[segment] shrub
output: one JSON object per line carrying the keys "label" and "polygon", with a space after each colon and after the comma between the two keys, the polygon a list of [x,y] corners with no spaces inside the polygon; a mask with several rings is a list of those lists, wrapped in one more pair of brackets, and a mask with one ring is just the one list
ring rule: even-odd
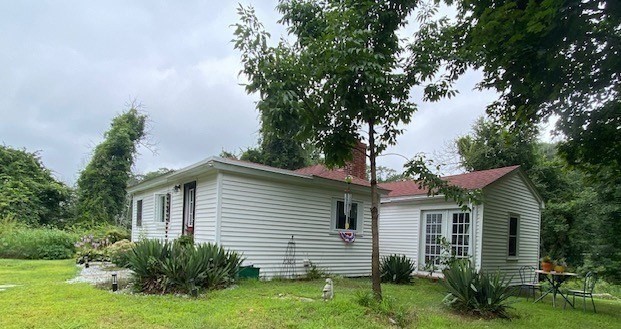
{"label": "shrub", "polygon": [[97,237],[91,234],[80,237],[82,238],[79,241],[75,243],[75,248],[76,247],[78,251],[76,255],[76,262],[80,264],[84,262],[86,256],[88,259],[88,261],[110,261],[106,248],[110,244],[110,240],[106,237],[102,238]]}
{"label": "shrub", "polygon": [[31,228],[20,225],[4,224],[0,224],[0,258],[35,259],[67,259],[73,257],[75,250],[74,243],[77,239],[75,235],[69,233],[58,229],[48,228]]}
{"label": "shrub", "polygon": [[514,288],[510,287],[505,275],[502,275],[498,272],[491,274],[476,271],[468,260],[459,260],[454,262],[452,267],[448,268],[443,271],[445,278],[441,284],[449,291],[444,301],[453,308],[461,312],[479,315],[485,317],[493,317],[510,318],[508,311],[509,305],[508,298],[512,295]]}
{"label": "shrub", "polygon": [[134,243],[126,239],[118,241],[111,245],[106,248],[106,251],[111,262],[120,267],[128,267],[129,263],[129,254],[135,245]]}
{"label": "shrub", "polygon": [[182,242],[167,243],[154,240],[144,240],[136,244],[129,254],[128,260],[129,266],[134,271],[136,288],[141,291],[151,293],[158,293],[173,292],[188,293],[195,289],[214,289],[228,286],[238,274],[243,259],[238,253],[226,250],[222,247],[210,243],[206,244],[200,244],[196,246]]}
{"label": "shrub", "polygon": [[399,256],[395,254],[393,255],[383,257],[381,262],[380,267],[382,282],[389,282],[399,284],[406,284],[410,283],[411,276],[412,272],[416,269],[415,263],[410,259],[404,255]]}
{"label": "shrub", "polygon": [[314,280],[322,278],[326,276],[327,276],[326,271],[320,268],[314,263],[312,261],[308,261],[308,267],[306,267],[306,279],[309,280]]}
{"label": "shrub", "polygon": [[161,242],[156,240],[143,240],[136,244],[128,256],[129,268],[134,271],[134,285],[136,289],[143,292],[152,293],[165,292],[164,279],[164,275],[161,264],[163,260],[169,257],[170,244]]}

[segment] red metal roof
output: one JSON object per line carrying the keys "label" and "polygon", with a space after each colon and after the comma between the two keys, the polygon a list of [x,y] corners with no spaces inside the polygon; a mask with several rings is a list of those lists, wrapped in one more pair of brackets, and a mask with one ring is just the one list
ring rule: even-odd
{"label": "red metal roof", "polygon": [[[301,174],[310,175],[327,179],[345,182],[347,174],[343,168],[329,169],[323,165],[315,165],[298,169],[293,172]],[[358,177],[352,176],[352,184],[360,185],[365,186],[370,186],[370,182]]]}
{"label": "red metal roof", "polygon": [[[468,189],[481,189],[499,179],[507,174],[515,170],[520,167],[517,165],[507,167],[478,171],[456,175],[441,177],[452,185],[454,185]],[[425,195],[429,192],[427,188],[420,189],[417,181],[408,180],[410,181],[403,181],[384,183],[379,184],[380,187],[390,191],[388,197],[410,196],[419,195]]]}

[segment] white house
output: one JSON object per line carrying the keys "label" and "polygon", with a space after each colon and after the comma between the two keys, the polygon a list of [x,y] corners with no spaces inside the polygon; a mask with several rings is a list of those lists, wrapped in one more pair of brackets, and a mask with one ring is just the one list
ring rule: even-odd
{"label": "white house", "polygon": [[[366,176],[364,145],[360,144],[354,153],[354,161],[344,169],[329,170],[320,165],[290,171],[242,161],[213,157],[174,172],[149,180],[128,188],[132,201],[132,241],[147,238],[171,240],[183,235],[193,235],[195,242],[215,242],[223,246],[243,253],[249,263],[261,268],[261,277],[300,275],[305,273],[304,264],[307,260],[332,273],[348,276],[369,276],[371,259],[370,186]],[[445,177],[451,183],[465,188],[482,190],[483,203],[471,206],[472,211],[462,212],[455,203],[445,200],[443,196],[428,197],[426,190],[419,189],[417,182],[405,181],[381,184],[380,251],[382,255],[404,254],[417,262],[419,269],[430,263],[437,264],[441,249],[436,239],[445,237],[460,257],[470,257],[478,269],[491,270],[500,269],[517,276],[519,268],[524,265],[538,266],[540,219],[543,201],[519,166],[514,166]],[[349,220],[345,217],[344,196],[346,189],[352,193],[353,202]],[[353,175],[352,183],[346,183],[347,174]],[[292,240],[296,250],[287,247]],[[355,241],[346,242],[354,234]],[[286,256],[294,251],[295,257]]]}
{"label": "white house", "polygon": [[482,193],[482,205],[471,205],[471,211],[462,212],[454,202],[445,200],[443,195],[428,197],[426,189],[419,189],[417,181],[404,181],[381,184],[382,188],[390,190],[389,194],[382,197],[380,219],[380,251],[381,255],[404,254],[417,262],[419,270],[430,264],[438,265],[441,249],[437,239],[444,237],[458,257],[470,257],[478,269],[493,271],[499,269],[519,280],[519,268],[525,265],[538,266],[539,252],[541,211],[544,205],[541,197],[519,166],[501,168],[474,172],[459,175],[444,177],[449,183],[468,189],[480,189]]}
{"label": "white house", "polygon": [[[328,170],[322,166],[315,166],[293,171],[280,169],[247,162],[216,157],[212,157],[182,169],[127,188],[132,200],[132,241],[148,238],[171,240],[183,235],[193,235],[195,242],[215,242],[227,248],[242,252],[247,262],[261,268],[261,277],[300,275],[305,274],[304,261],[308,260],[332,273],[348,276],[370,276],[371,259],[370,184],[364,177],[364,154],[359,169],[355,163],[347,168],[351,174],[360,173],[349,183],[344,182],[347,175],[346,170]],[[344,195],[347,188],[351,192],[353,203],[348,224],[344,212]],[[356,237],[353,242],[346,242],[352,234]],[[290,240],[295,243],[295,248],[289,244]],[[348,237],[339,233],[348,232]],[[293,252],[295,257],[286,257]]]}

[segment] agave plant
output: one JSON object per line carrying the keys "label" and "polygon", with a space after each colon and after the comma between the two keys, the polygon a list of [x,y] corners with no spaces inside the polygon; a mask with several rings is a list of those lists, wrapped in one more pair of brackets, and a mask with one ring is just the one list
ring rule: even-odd
{"label": "agave plant", "polygon": [[137,243],[128,254],[128,267],[133,270],[136,288],[141,291],[150,292],[162,291],[165,289],[164,282],[164,274],[162,270],[161,262],[165,259],[170,258],[170,251],[169,244],[154,240],[144,240]]}
{"label": "agave plant", "polygon": [[510,318],[508,311],[510,307],[508,299],[512,294],[513,288],[509,286],[510,281],[503,275],[498,272],[491,274],[483,272],[477,272],[469,260],[464,259],[455,261],[451,267],[447,268],[443,271],[444,277],[442,284],[449,291],[444,300],[444,302],[457,310],[463,312],[476,314],[487,317],[495,317]]}
{"label": "agave plant", "polygon": [[416,268],[415,263],[410,259],[404,255],[399,256],[399,255],[394,254],[392,255],[383,257],[380,265],[381,277],[383,282],[389,282],[399,284],[406,284],[410,283],[410,278],[412,273]]}
{"label": "agave plant", "polygon": [[239,270],[240,265],[243,259],[237,252],[227,250],[215,244],[203,244],[195,245],[187,243],[165,243],[155,240],[145,240],[138,243],[131,251],[129,257],[130,268],[134,270],[135,285],[140,291],[154,293],[176,292],[189,293],[197,289],[211,289],[225,287],[233,281]]}

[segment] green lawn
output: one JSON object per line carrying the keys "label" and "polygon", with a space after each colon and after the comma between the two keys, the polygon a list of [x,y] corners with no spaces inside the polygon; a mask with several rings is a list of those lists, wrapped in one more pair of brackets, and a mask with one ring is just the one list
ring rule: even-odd
{"label": "green lawn", "polygon": [[[87,284],[66,284],[65,280],[73,277],[78,272],[72,261],[29,261],[0,259],[0,285],[14,284],[19,286],[0,291],[0,328],[357,328],[381,328],[390,327],[387,318],[358,305],[355,296],[356,292],[370,289],[369,281],[359,279],[353,280],[345,279],[335,280],[335,300],[325,303],[319,299],[323,282],[243,282],[236,288],[213,292],[198,299],[170,296],[153,296],[118,294],[97,289]],[[474,328],[619,328],[621,324],[621,301],[596,300],[598,314],[571,309],[553,308],[549,302],[535,304],[522,298],[515,298],[514,311],[517,317],[512,320],[484,320],[456,315],[441,305],[443,290],[440,285],[419,279],[415,284],[408,286],[383,285],[384,295],[394,300],[396,306],[408,309],[417,316],[411,327],[424,328],[446,328],[451,327]]]}

